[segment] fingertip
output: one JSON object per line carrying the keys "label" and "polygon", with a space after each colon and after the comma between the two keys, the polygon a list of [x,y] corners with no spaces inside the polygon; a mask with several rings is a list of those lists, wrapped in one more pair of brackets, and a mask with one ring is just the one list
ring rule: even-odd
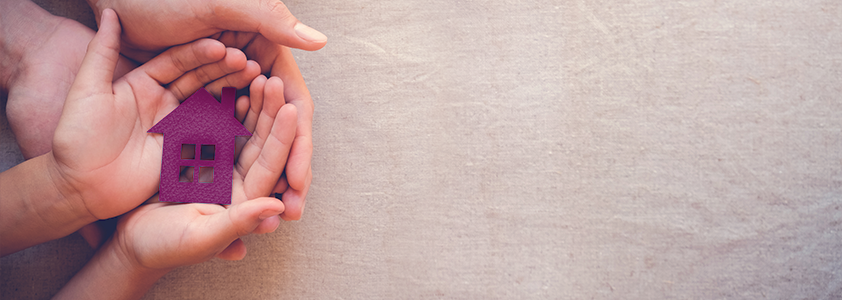
{"label": "fingertip", "polygon": [[113,81],[114,71],[117,66],[119,59],[121,29],[117,15],[112,9],[105,9],[101,15],[100,26],[94,37],[88,44],[83,61],[79,69],[73,84],[75,88],[71,88],[69,94],[80,93],[104,93],[111,90],[111,84]]}
{"label": "fingertip", "polygon": [[284,212],[280,216],[282,219],[287,221],[300,220],[303,213],[304,208],[306,204],[306,195],[309,188],[309,183],[303,190],[299,190],[289,189],[284,193],[282,197],[285,208]]}
{"label": "fingertip", "polygon": [[282,174],[280,178],[276,184],[273,190],[273,193],[275,193],[275,197],[279,199],[283,199],[282,198],[283,193],[287,191],[289,187],[289,185],[285,174]]}
{"label": "fingertip", "polygon": [[119,39],[121,28],[117,14],[113,9],[106,8],[101,15],[100,25],[93,40],[89,44],[88,51],[95,50],[99,46],[104,46],[110,48],[114,48],[119,54],[119,47],[120,39]]}
{"label": "fingertip", "polygon": [[311,160],[312,154],[312,141],[310,137],[304,136],[297,136],[295,139],[291,150],[286,168],[287,172],[288,181],[291,188],[297,190],[303,190],[307,188],[312,178]]}
{"label": "fingertip", "polygon": [[198,40],[194,45],[194,49],[201,49],[202,53],[207,60],[202,60],[203,63],[208,63],[215,62],[221,60],[226,57],[227,51],[228,48],[221,42],[217,40],[208,38]]}
{"label": "fingertip", "polygon": [[267,80],[266,76],[262,74],[260,74],[254,78],[251,83],[249,89],[250,94],[254,99],[256,95],[262,95],[264,90],[265,84]]}
{"label": "fingertip", "polygon": [[247,60],[246,65],[246,69],[249,70],[249,74],[254,74],[255,79],[258,75],[262,75],[260,66],[258,62],[254,60]]}
{"label": "fingertip", "polygon": [[100,25],[101,27],[103,23],[108,22],[113,22],[117,16],[116,12],[112,9],[111,8],[107,8],[103,10],[101,16]]}
{"label": "fingertip", "polygon": [[248,65],[248,60],[245,54],[240,49],[234,48],[226,48],[225,57],[225,61],[228,66],[234,71],[239,71],[245,69]]}
{"label": "fingertip", "polygon": [[279,117],[285,120],[288,123],[284,125],[288,126],[294,129],[297,125],[297,118],[298,110],[296,106],[292,104],[284,104],[279,111]]}
{"label": "fingertip", "polygon": [[284,85],[283,80],[279,79],[281,78],[277,76],[271,76],[271,77],[267,79],[266,85],[265,90],[266,88],[266,93],[270,93],[283,95],[283,89]]}
{"label": "fingertip", "polygon": [[262,110],[264,90],[267,79],[266,75],[260,74],[252,80],[249,91],[251,98],[251,111],[258,113]]}
{"label": "fingertip", "polygon": [[279,215],[273,215],[268,218],[264,219],[257,227],[253,232],[255,234],[263,234],[273,232],[279,227],[281,219]]}
{"label": "fingertip", "polygon": [[247,250],[244,243],[241,239],[237,238],[237,239],[227,246],[223,251],[215,256],[224,260],[235,261],[242,260],[247,255]]}
{"label": "fingertip", "polygon": [[264,89],[264,102],[263,109],[267,114],[269,116],[274,118],[277,114],[282,106],[286,103],[284,96],[284,83],[278,76],[273,76],[267,79]]}
{"label": "fingertip", "polygon": [[249,107],[249,97],[246,95],[242,95],[236,100],[235,105],[236,118],[240,123],[244,122],[244,120],[247,114]]}
{"label": "fingertip", "polygon": [[293,28],[297,36],[306,42],[308,45],[301,49],[313,51],[321,49],[326,44],[327,40],[327,36],[320,32],[300,22],[298,22]]}
{"label": "fingertip", "polygon": [[242,71],[242,78],[245,80],[242,80],[243,84],[237,87],[239,89],[244,88],[250,85],[258,77],[262,76],[261,72],[261,68],[258,62],[251,60],[247,60],[245,68]]}

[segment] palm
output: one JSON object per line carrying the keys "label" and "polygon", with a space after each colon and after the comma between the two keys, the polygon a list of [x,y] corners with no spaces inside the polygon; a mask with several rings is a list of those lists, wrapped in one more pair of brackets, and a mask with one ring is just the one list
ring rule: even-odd
{"label": "palm", "polygon": [[[162,136],[146,134],[147,130],[176,106],[179,102],[172,93],[158,84],[137,76],[127,76],[114,83],[114,94],[100,94],[68,105],[77,105],[81,109],[68,108],[76,114],[66,114],[56,131],[56,137],[54,143],[54,154],[71,182],[79,182],[81,186],[91,186],[108,187],[83,190],[82,198],[86,200],[86,206],[93,208],[106,208],[93,214],[99,218],[108,218],[129,210],[153,194],[157,188],[160,166],[161,146],[163,142]],[[100,199],[110,201],[111,205],[105,206],[87,202]],[[66,121],[77,126],[62,126]]]}

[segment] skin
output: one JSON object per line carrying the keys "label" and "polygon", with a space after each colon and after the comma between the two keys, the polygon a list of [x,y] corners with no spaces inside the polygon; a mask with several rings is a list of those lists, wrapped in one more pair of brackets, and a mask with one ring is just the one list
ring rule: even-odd
{"label": "skin", "polygon": [[[23,155],[27,159],[42,155],[50,151],[52,138],[60,116],[67,93],[78,72],[88,44],[94,35],[94,31],[75,21],[60,17],[53,16],[30,1],[0,0],[0,23],[2,23],[2,35],[0,51],[0,90],[8,96],[6,107],[7,118]],[[115,70],[115,80],[137,66],[132,60],[121,57]]]}
{"label": "skin", "polygon": [[[0,212],[4,213],[0,221],[0,252],[5,255],[45,241],[64,236],[98,219],[106,219],[123,214],[138,206],[156,192],[159,179],[163,137],[145,133],[149,128],[175,108],[186,96],[183,91],[194,90],[213,81],[220,85],[233,85],[240,88],[247,86],[259,72],[259,65],[248,61],[240,50],[226,47],[218,41],[205,39],[171,49],[113,82],[114,73],[119,60],[119,41],[115,39],[100,41],[94,38],[71,87],[56,129],[50,152],[27,161],[0,174],[0,186],[4,186],[4,198],[0,203]],[[101,29],[118,37],[119,25]],[[17,187],[8,191],[5,187]],[[117,19],[113,12],[110,18]]]}
{"label": "skin", "polygon": [[[261,72],[280,78],[284,83],[283,88],[269,91],[299,109],[295,142],[284,174],[276,184],[274,192],[281,195],[288,208],[281,216],[284,220],[299,220],[302,214],[312,175],[310,164],[312,153],[311,129],[313,109],[311,97],[289,49],[285,45],[308,50],[317,50],[325,45],[327,37],[300,23],[280,1],[241,1],[237,0],[209,1],[182,0],[154,3],[147,1],[123,0],[93,1],[88,1],[99,19],[104,8],[113,7],[125,17],[121,21],[124,26],[122,52],[135,60],[120,56],[114,74],[115,79],[137,66],[136,61],[145,61],[171,46],[181,44],[209,35],[230,46],[242,49],[249,57],[261,63]],[[70,84],[74,80],[88,42],[94,35],[93,31],[75,21],[51,15],[30,1],[0,0],[3,46],[0,50],[0,84],[3,92],[8,94],[7,117],[25,158],[29,159],[51,151],[54,133]],[[93,247],[98,247],[105,236],[100,228],[92,225],[84,227],[80,232]],[[218,96],[222,86],[240,86],[225,79],[205,87]],[[190,90],[173,90],[182,99]]]}
{"label": "skin", "polygon": [[[281,175],[295,136],[297,108],[292,104],[276,105],[267,103],[284,103],[284,99],[273,99],[276,95],[268,92],[283,88],[283,82],[278,77],[268,78],[259,76],[251,82],[251,97],[244,96],[237,100],[237,116],[253,134],[243,145],[235,167],[232,196],[232,205],[155,203],[156,196],[150,202],[120,217],[115,234],[95,255],[89,263],[56,295],[54,299],[138,299],[161,277],[176,267],[203,262],[215,257],[232,260],[242,259],[247,251],[239,237],[254,233],[265,233],[274,231],[280,223],[280,214],[285,210],[284,203],[269,196]],[[119,38],[119,23],[110,10],[105,12],[102,28],[95,39],[83,65],[83,71],[101,66],[113,66],[114,44]],[[98,87],[74,84],[71,94],[89,94],[105,87],[101,81]],[[103,69],[80,73],[80,78],[104,78],[108,75]],[[259,102],[265,102],[258,111],[250,110]],[[86,82],[97,80],[79,80]]]}
{"label": "skin", "polygon": [[291,154],[288,160],[284,179],[278,182],[276,192],[281,194],[287,210],[281,215],[284,220],[299,220],[303,211],[306,197],[312,177],[311,162],[313,148],[312,137],[313,102],[302,76],[288,47],[317,51],[327,43],[326,36],[301,23],[281,1],[272,0],[87,0],[97,16],[105,8],[114,9],[120,17],[124,31],[121,37],[125,46],[123,54],[137,61],[144,61],[167,47],[210,36],[223,42],[227,46],[242,49],[249,59],[257,61],[262,68],[261,72],[281,79],[284,84],[283,90],[270,92],[282,94],[286,102],[295,105],[298,111],[297,129]]}

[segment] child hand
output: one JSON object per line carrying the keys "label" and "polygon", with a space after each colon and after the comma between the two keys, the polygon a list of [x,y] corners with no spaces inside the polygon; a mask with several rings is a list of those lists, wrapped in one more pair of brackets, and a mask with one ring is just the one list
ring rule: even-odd
{"label": "child hand", "polygon": [[112,76],[119,54],[120,25],[116,15],[111,9],[103,12],[100,30],[91,42],[78,74],[71,88],[54,137],[52,155],[61,180],[68,185],[66,190],[97,219],[111,218],[131,210],[155,193],[159,182],[163,136],[147,134],[147,130],[171,111],[195,90],[214,80],[214,84],[243,88],[260,72],[255,62],[247,62],[243,53],[235,49],[227,49],[217,41],[205,39],[170,49],[112,83]]}
{"label": "child hand", "polygon": [[263,96],[279,95],[272,90],[283,90],[283,83],[276,77],[267,79],[261,75],[251,83],[251,98],[243,96],[238,100],[241,109],[245,101],[250,101],[250,110],[246,113],[240,113],[240,117],[253,134],[242,148],[235,167],[231,205],[154,203],[142,206],[121,217],[114,236],[101,251],[117,251],[133,265],[140,269],[166,270],[181,266],[203,262],[215,256],[225,259],[234,260],[242,259],[245,255],[245,247],[237,238],[252,233],[267,233],[275,230],[280,222],[279,216],[284,210],[284,203],[272,197],[266,197],[271,194],[283,171],[296,130],[297,113],[295,106],[289,104],[279,107],[274,103],[283,103],[284,99],[267,99]]}

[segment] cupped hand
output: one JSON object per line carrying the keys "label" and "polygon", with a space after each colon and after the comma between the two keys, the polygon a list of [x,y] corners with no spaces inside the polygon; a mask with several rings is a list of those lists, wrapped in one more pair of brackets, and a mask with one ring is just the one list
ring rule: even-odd
{"label": "cupped hand", "polygon": [[154,194],[158,186],[160,175],[162,136],[147,134],[147,130],[165,116],[194,91],[212,81],[217,85],[244,87],[259,73],[259,66],[254,62],[247,61],[242,52],[236,49],[227,49],[218,41],[204,39],[170,49],[112,83],[114,69],[119,57],[120,24],[113,10],[105,10],[102,14],[100,29],[89,45],[80,69],[71,87],[55,133],[51,153],[67,192],[95,218],[104,219],[120,215],[133,209]]}
{"label": "cupped hand", "polygon": [[168,47],[182,44],[225,31],[254,32],[260,34],[275,43],[306,50],[317,50],[325,45],[327,38],[322,34],[298,21],[281,1],[274,0],[104,0],[87,0],[97,16],[106,8],[114,9],[120,17],[124,31],[122,36],[125,46],[122,53],[138,61],[147,61]]}
{"label": "cupped hand", "polygon": [[[274,88],[266,91],[267,100],[254,102],[251,109],[258,112],[262,104],[276,106],[286,103],[295,105],[298,111],[298,117],[295,138],[282,180],[278,183],[274,192],[282,195],[286,209],[281,216],[284,220],[300,220],[306,202],[306,198],[312,177],[311,160],[313,151],[312,136],[312,124],[314,109],[313,101],[302,76],[289,48],[273,42],[259,34],[228,31],[212,36],[228,46],[242,49],[249,58],[257,61],[262,69],[262,73],[269,73],[274,77],[280,78],[283,84],[283,88]],[[283,100],[280,104],[273,102]]]}
{"label": "cupped hand", "polygon": [[[234,260],[242,259],[247,252],[239,237],[253,233],[267,233],[275,230],[280,222],[279,216],[285,209],[284,202],[270,196],[283,171],[296,129],[296,108],[292,105],[275,105],[284,99],[271,99],[273,90],[283,89],[283,82],[277,77],[267,79],[261,75],[252,82],[250,97],[243,96],[238,101],[238,117],[253,134],[242,147],[234,168],[232,196],[232,205],[157,203],[144,205],[121,217],[110,247],[117,247],[122,256],[130,259],[129,263],[148,269],[168,269],[203,262],[215,256],[225,259]],[[246,109],[261,106],[259,110]]]}

